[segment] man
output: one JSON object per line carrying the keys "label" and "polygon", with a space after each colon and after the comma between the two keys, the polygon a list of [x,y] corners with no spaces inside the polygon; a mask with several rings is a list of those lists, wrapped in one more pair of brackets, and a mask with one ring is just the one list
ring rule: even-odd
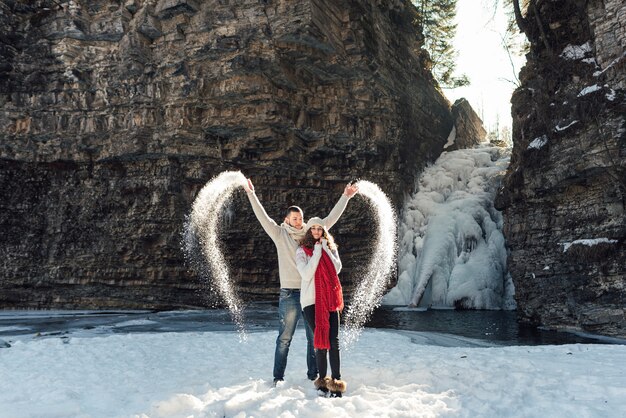
{"label": "man", "polygon": [[[296,266],[295,255],[300,241],[304,236],[306,231],[303,222],[303,210],[296,206],[292,206],[287,209],[283,223],[279,226],[268,216],[255,193],[252,181],[248,179],[246,191],[254,212],[262,227],[276,245],[279,267],[280,290],[279,307],[279,332],[276,342],[273,376],[275,385],[284,378],[290,344],[298,322],[301,316],[300,296],[301,278]],[[350,198],[358,192],[358,187],[352,184],[348,184],[339,200],[328,216],[323,221],[323,226],[329,229],[335,224],[345,209]],[[307,339],[307,377],[311,380],[317,379],[317,371],[313,341],[313,332],[310,326],[305,322],[305,328]]]}

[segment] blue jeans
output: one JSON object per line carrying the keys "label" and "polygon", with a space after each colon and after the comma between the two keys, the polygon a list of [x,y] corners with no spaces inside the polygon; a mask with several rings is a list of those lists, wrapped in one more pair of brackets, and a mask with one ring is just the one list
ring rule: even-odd
{"label": "blue jeans", "polygon": [[315,354],[313,344],[314,337],[312,329],[302,315],[302,311],[300,303],[300,289],[287,289],[281,288],[279,300],[279,331],[276,344],[273,375],[275,379],[284,379],[284,375],[286,367],[288,354],[290,345],[299,319],[303,317],[307,340],[307,377],[310,379],[315,379],[317,375],[317,370]]}

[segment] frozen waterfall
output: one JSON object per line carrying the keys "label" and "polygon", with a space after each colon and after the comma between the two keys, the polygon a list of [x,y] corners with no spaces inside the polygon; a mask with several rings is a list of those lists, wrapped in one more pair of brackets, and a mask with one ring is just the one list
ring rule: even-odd
{"label": "frozen waterfall", "polygon": [[399,226],[398,283],[383,299],[382,303],[386,305],[405,305],[422,308],[515,309],[514,288],[506,267],[506,252],[504,238],[502,233],[503,221],[501,213],[494,208],[493,201],[503,175],[509,163],[510,150],[486,145],[480,145],[475,148],[444,152],[434,164],[426,168],[419,179],[418,192],[405,202]]}

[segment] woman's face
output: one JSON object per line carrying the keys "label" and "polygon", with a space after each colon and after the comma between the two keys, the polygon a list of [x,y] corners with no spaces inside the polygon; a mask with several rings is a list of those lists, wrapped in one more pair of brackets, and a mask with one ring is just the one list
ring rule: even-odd
{"label": "woman's face", "polygon": [[315,225],[310,228],[313,238],[317,241],[318,241],[322,238],[323,234],[324,231],[322,226],[318,225]]}

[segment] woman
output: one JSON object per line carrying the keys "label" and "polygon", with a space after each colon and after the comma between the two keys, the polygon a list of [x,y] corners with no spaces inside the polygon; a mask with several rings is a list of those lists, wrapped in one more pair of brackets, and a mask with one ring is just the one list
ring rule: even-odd
{"label": "woman", "polygon": [[[302,279],[300,300],[307,324],[313,328],[314,334],[314,346],[319,376],[314,383],[320,394],[325,397],[330,390],[330,397],[341,397],[346,388],[346,383],[341,380],[340,367],[339,338],[339,317],[344,305],[341,285],[338,276],[342,266],[333,238],[323,226],[323,222],[320,218],[314,217],[306,225],[307,231],[296,253],[296,264]],[[327,369],[327,353],[330,362],[331,372],[331,377],[326,377]]]}

